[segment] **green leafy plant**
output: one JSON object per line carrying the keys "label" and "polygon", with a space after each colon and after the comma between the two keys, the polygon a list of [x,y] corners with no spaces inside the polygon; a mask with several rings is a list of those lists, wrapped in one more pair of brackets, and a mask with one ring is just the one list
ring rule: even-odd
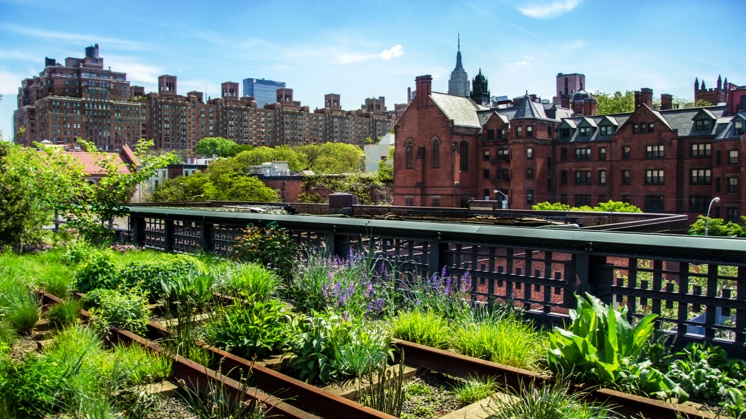
{"label": "green leafy plant", "polygon": [[611,409],[605,406],[585,402],[583,392],[577,392],[569,393],[567,385],[560,382],[553,385],[536,386],[532,381],[529,385],[520,387],[517,391],[513,392],[514,397],[510,398],[496,395],[484,409],[491,419],[514,419],[521,418],[544,419],[597,419],[617,417]]}
{"label": "green leafy plant", "polygon": [[49,308],[46,314],[51,323],[58,328],[62,328],[77,323],[80,316],[80,310],[82,309],[82,305],[80,301],[75,299],[70,298]]}
{"label": "green leafy plant", "polygon": [[483,378],[473,377],[466,381],[460,381],[454,385],[453,390],[459,402],[463,405],[471,404],[488,397],[495,393],[497,389],[497,379],[492,376]]}
{"label": "green leafy plant", "polygon": [[361,404],[396,417],[401,417],[402,410],[405,399],[404,386],[404,357],[403,353],[396,369],[390,368],[385,359],[372,363],[358,374],[358,396]]}
{"label": "green leafy plant", "polygon": [[146,260],[142,260],[134,261],[125,265],[119,274],[119,281],[129,287],[136,286],[142,286],[149,294],[151,301],[156,301],[163,296],[163,288],[162,283],[167,283],[176,281],[189,275],[191,271],[193,275],[206,275],[206,270],[203,263],[193,256],[186,255],[164,254],[159,254]]}
{"label": "green leafy plant", "polygon": [[285,348],[292,334],[290,327],[290,314],[285,304],[278,300],[273,299],[265,301],[251,300],[244,302],[238,302],[224,309],[218,310],[218,314],[205,326],[205,333],[207,341],[214,345],[235,353],[245,358],[262,357],[275,353]]}
{"label": "green leafy plant", "polygon": [[[550,347],[548,354],[549,367],[556,373],[566,373],[581,376],[585,379],[605,384],[619,384],[623,382],[627,385],[638,384],[640,392],[666,399],[674,396],[683,402],[687,397],[686,393],[675,383],[659,371],[649,365],[649,361],[641,364],[636,364],[644,346],[653,334],[653,325],[656,315],[648,315],[633,327],[627,320],[626,307],[618,311],[609,307],[590,294],[578,298],[577,310],[570,310],[571,326],[566,330],[558,327],[549,335]],[[632,377],[640,378],[636,384]]]}
{"label": "green leafy plant", "polygon": [[111,327],[115,327],[131,331],[135,333],[140,333],[144,332],[149,321],[149,314],[147,293],[135,288],[131,289],[108,290],[105,292],[101,292],[99,297],[98,306],[91,308],[90,312],[91,318],[90,323],[99,330],[104,331]]}
{"label": "green leafy plant", "polygon": [[436,348],[444,349],[449,347],[451,339],[452,330],[448,320],[435,312],[431,310],[414,310],[410,311],[401,311],[391,322],[391,329],[394,337],[416,343]]}
{"label": "green leafy plant", "polygon": [[729,360],[724,349],[716,346],[698,343],[692,343],[672,356],[667,375],[676,382],[694,399],[705,401],[719,399],[725,396],[726,389],[738,387],[744,376],[746,364],[741,360]]}
{"label": "green leafy plant", "polygon": [[254,263],[236,264],[229,272],[225,287],[229,291],[243,297],[249,297],[260,300],[267,300],[276,294],[282,282],[278,275],[273,271],[269,270],[258,264]]}
{"label": "green leafy plant", "polygon": [[237,238],[233,250],[233,258],[240,261],[258,263],[272,270],[282,277],[289,278],[296,265],[298,253],[298,246],[287,230],[274,223],[271,223],[265,227],[260,227],[249,225],[242,231],[242,235]]}
{"label": "green leafy plant", "polygon": [[157,382],[169,377],[171,373],[172,361],[171,357],[158,353],[151,352],[140,345],[133,344],[131,345],[119,345],[115,346],[112,356],[108,357],[113,365],[124,370],[127,374],[126,383],[129,385],[136,385]]}
{"label": "green leafy plant", "polygon": [[736,388],[734,387],[725,389],[725,400],[720,404],[725,414],[733,418],[738,419],[746,418],[746,392],[742,384],[741,388]]}
{"label": "green leafy plant", "polygon": [[111,289],[116,288],[120,282],[117,269],[112,252],[103,250],[105,251],[92,251],[86,259],[81,261],[74,274],[74,278],[73,287],[80,292],[87,292],[98,288]]}
{"label": "green leafy plant", "polygon": [[[240,371],[238,391],[234,393],[226,386],[225,375],[219,374],[217,380],[209,380],[201,385],[197,382],[188,384],[183,380],[177,380],[182,392],[179,393],[191,412],[199,419],[220,419],[224,418],[241,419],[257,419],[264,418],[266,413],[263,409],[263,405],[254,398],[247,400],[252,389],[249,385],[249,380],[251,376],[251,372],[245,375]],[[205,397],[198,391],[203,385],[205,389]],[[222,372],[222,366],[218,368],[218,372]]]}

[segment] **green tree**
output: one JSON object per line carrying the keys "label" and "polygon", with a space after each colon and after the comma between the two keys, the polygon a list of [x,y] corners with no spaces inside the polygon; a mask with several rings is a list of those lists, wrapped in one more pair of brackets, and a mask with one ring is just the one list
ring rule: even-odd
{"label": "green tree", "polygon": [[384,183],[389,182],[389,183],[394,181],[394,171],[393,167],[394,151],[394,147],[390,146],[388,151],[388,155],[386,159],[382,159],[378,161],[377,165],[377,169],[374,174],[378,181]]}
{"label": "green tree", "polygon": [[628,113],[634,111],[634,94],[631,90],[624,93],[617,91],[612,94],[599,91],[595,91],[594,96],[597,102],[597,114],[602,115],[607,114]]}
{"label": "green tree", "polygon": [[737,223],[730,221],[726,223],[722,218],[716,218],[710,217],[707,223],[707,217],[703,215],[699,215],[696,221],[690,225],[689,234],[692,235],[704,235],[705,227],[707,224],[708,236],[746,237],[746,216],[741,216],[741,223]]}
{"label": "green tree", "polygon": [[325,143],[319,147],[318,157],[312,160],[309,154],[309,163],[310,167],[315,173],[322,174],[331,174],[354,173],[363,171],[365,154],[361,148],[351,144],[339,143]]}
{"label": "green tree", "polygon": [[203,157],[211,157],[215,155],[219,157],[231,157],[237,154],[241,147],[233,141],[220,137],[206,137],[199,141],[194,148],[194,152]]}

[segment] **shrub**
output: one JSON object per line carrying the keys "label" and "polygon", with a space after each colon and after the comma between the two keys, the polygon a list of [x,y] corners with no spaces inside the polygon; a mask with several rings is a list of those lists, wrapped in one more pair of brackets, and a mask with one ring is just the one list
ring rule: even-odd
{"label": "shrub", "polygon": [[186,255],[160,254],[153,258],[146,260],[132,262],[123,267],[119,275],[122,283],[128,286],[140,286],[148,292],[152,301],[157,301],[163,294],[162,282],[170,282],[188,275],[190,271],[194,271],[198,274],[202,274],[206,271],[203,264],[193,256]]}
{"label": "shrub", "polygon": [[79,240],[65,246],[65,251],[60,260],[64,263],[73,266],[81,263],[87,260],[93,252],[99,251],[97,247],[83,240]]}
{"label": "shrub", "polygon": [[88,255],[87,259],[81,261],[75,272],[73,285],[75,289],[81,292],[87,292],[98,288],[111,289],[115,288],[119,285],[118,271],[113,259],[111,251],[94,251]]}
{"label": "shrub", "polygon": [[260,227],[249,225],[242,231],[242,235],[237,238],[233,248],[233,258],[240,261],[258,263],[274,271],[283,278],[289,278],[296,267],[298,252],[298,246],[287,230],[273,222],[265,227]]}
{"label": "shrub", "polygon": [[98,297],[98,306],[90,309],[91,323],[96,329],[104,331],[110,327],[114,327],[128,330],[135,333],[140,333],[144,331],[149,321],[149,315],[147,294],[135,288],[127,290],[107,290],[100,293]]}
{"label": "shrub", "polygon": [[269,300],[265,301],[251,300],[247,302],[237,303],[222,310],[218,313],[216,318],[205,327],[206,338],[210,343],[246,358],[250,358],[256,356],[263,357],[279,351],[286,347],[291,336],[289,325],[290,316],[284,303],[278,300]]}
{"label": "shrub", "polygon": [[432,310],[420,311],[422,310],[416,310],[412,311],[401,311],[392,321],[391,328],[393,337],[436,348],[444,349],[449,347],[451,336],[451,329],[448,320],[443,317]]}
{"label": "shrub", "polygon": [[638,357],[653,333],[653,325],[656,315],[648,315],[633,327],[627,322],[626,306],[619,311],[612,309],[590,294],[578,298],[577,310],[570,310],[571,325],[568,330],[556,327],[549,337],[551,349],[548,353],[548,361],[550,369],[557,373],[571,373],[599,383],[621,386],[631,390],[665,399],[675,397],[682,401],[688,397],[680,387],[658,370],[652,367],[650,361],[638,362]]}
{"label": "shrub", "polygon": [[243,297],[250,297],[257,300],[267,300],[277,293],[277,291],[281,284],[281,280],[275,272],[267,269],[260,265],[255,263],[249,263],[247,264],[237,264],[229,271],[227,282],[224,286],[230,291],[236,293]]}
{"label": "shrub", "polygon": [[43,279],[39,282],[44,291],[63,299],[67,297],[70,293],[72,285],[71,277],[63,275],[53,275]]}
{"label": "shrub", "polygon": [[162,354],[150,352],[142,346],[137,344],[130,345],[119,345],[115,347],[112,356],[106,361],[113,365],[124,370],[127,375],[127,384],[138,385],[160,381],[169,377],[172,365],[172,358]]}
{"label": "shrub", "polygon": [[448,319],[462,319],[470,313],[470,296],[471,282],[468,271],[460,278],[447,275],[445,265],[439,275],[436,271],[430,278],[416,277],[399,285],[399,291],[404,297],[404,303],[407,307],[432,309]]}
{"label": "shrub", "polygon": [[704,401],[722,398],[726,396],[726,389],[738,387],[746,372],[746,363],[741,360],[729,360],[725,350],[719,347],[700,343],[692,343],[674,355],[668,370],[667,375],[681,386],[692,398]]}
{"label": "shrub", "polygon": [[80,312],[82,305],[80,301],[72,298],[57,304],[56,304],[49,309],[46,314],[51,323],[56,327],[61,328],[77,323],[80,316]]}

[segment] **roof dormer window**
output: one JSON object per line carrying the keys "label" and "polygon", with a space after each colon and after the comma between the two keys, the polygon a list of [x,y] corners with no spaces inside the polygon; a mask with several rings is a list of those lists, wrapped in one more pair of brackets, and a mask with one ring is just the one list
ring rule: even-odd
{"label": "roof dormer window", "polygon": [[580,127],[579,130],[579,136],[582,137],[590,137],[592,134],[592,128],[590,127]]}
{"label": "roof dormer window", "polygon": [[696,120],[695,123],[695,130],[699,131],[710,130],[711,128],[711,121],[709,120]]}

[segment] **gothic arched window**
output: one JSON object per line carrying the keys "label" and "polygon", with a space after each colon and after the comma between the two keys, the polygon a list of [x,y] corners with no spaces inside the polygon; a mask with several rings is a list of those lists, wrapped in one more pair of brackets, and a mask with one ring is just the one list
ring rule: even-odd
{"label": "gothic arched window", "polygon": [[440,168],[440,140],[436,137],[431,140],[431,151],[432,159],[431,168]]}
{"label": "gothic arched window", "polygon": [[468,172],[468,144],[465,140],[460,143],[460,171],[463,172]]}
{"label": "gothic arched window", "polygon": [[406,169],[413,169],[414,167],[414,145],[412,140],[408,139],[405,144],[405,157]]}

